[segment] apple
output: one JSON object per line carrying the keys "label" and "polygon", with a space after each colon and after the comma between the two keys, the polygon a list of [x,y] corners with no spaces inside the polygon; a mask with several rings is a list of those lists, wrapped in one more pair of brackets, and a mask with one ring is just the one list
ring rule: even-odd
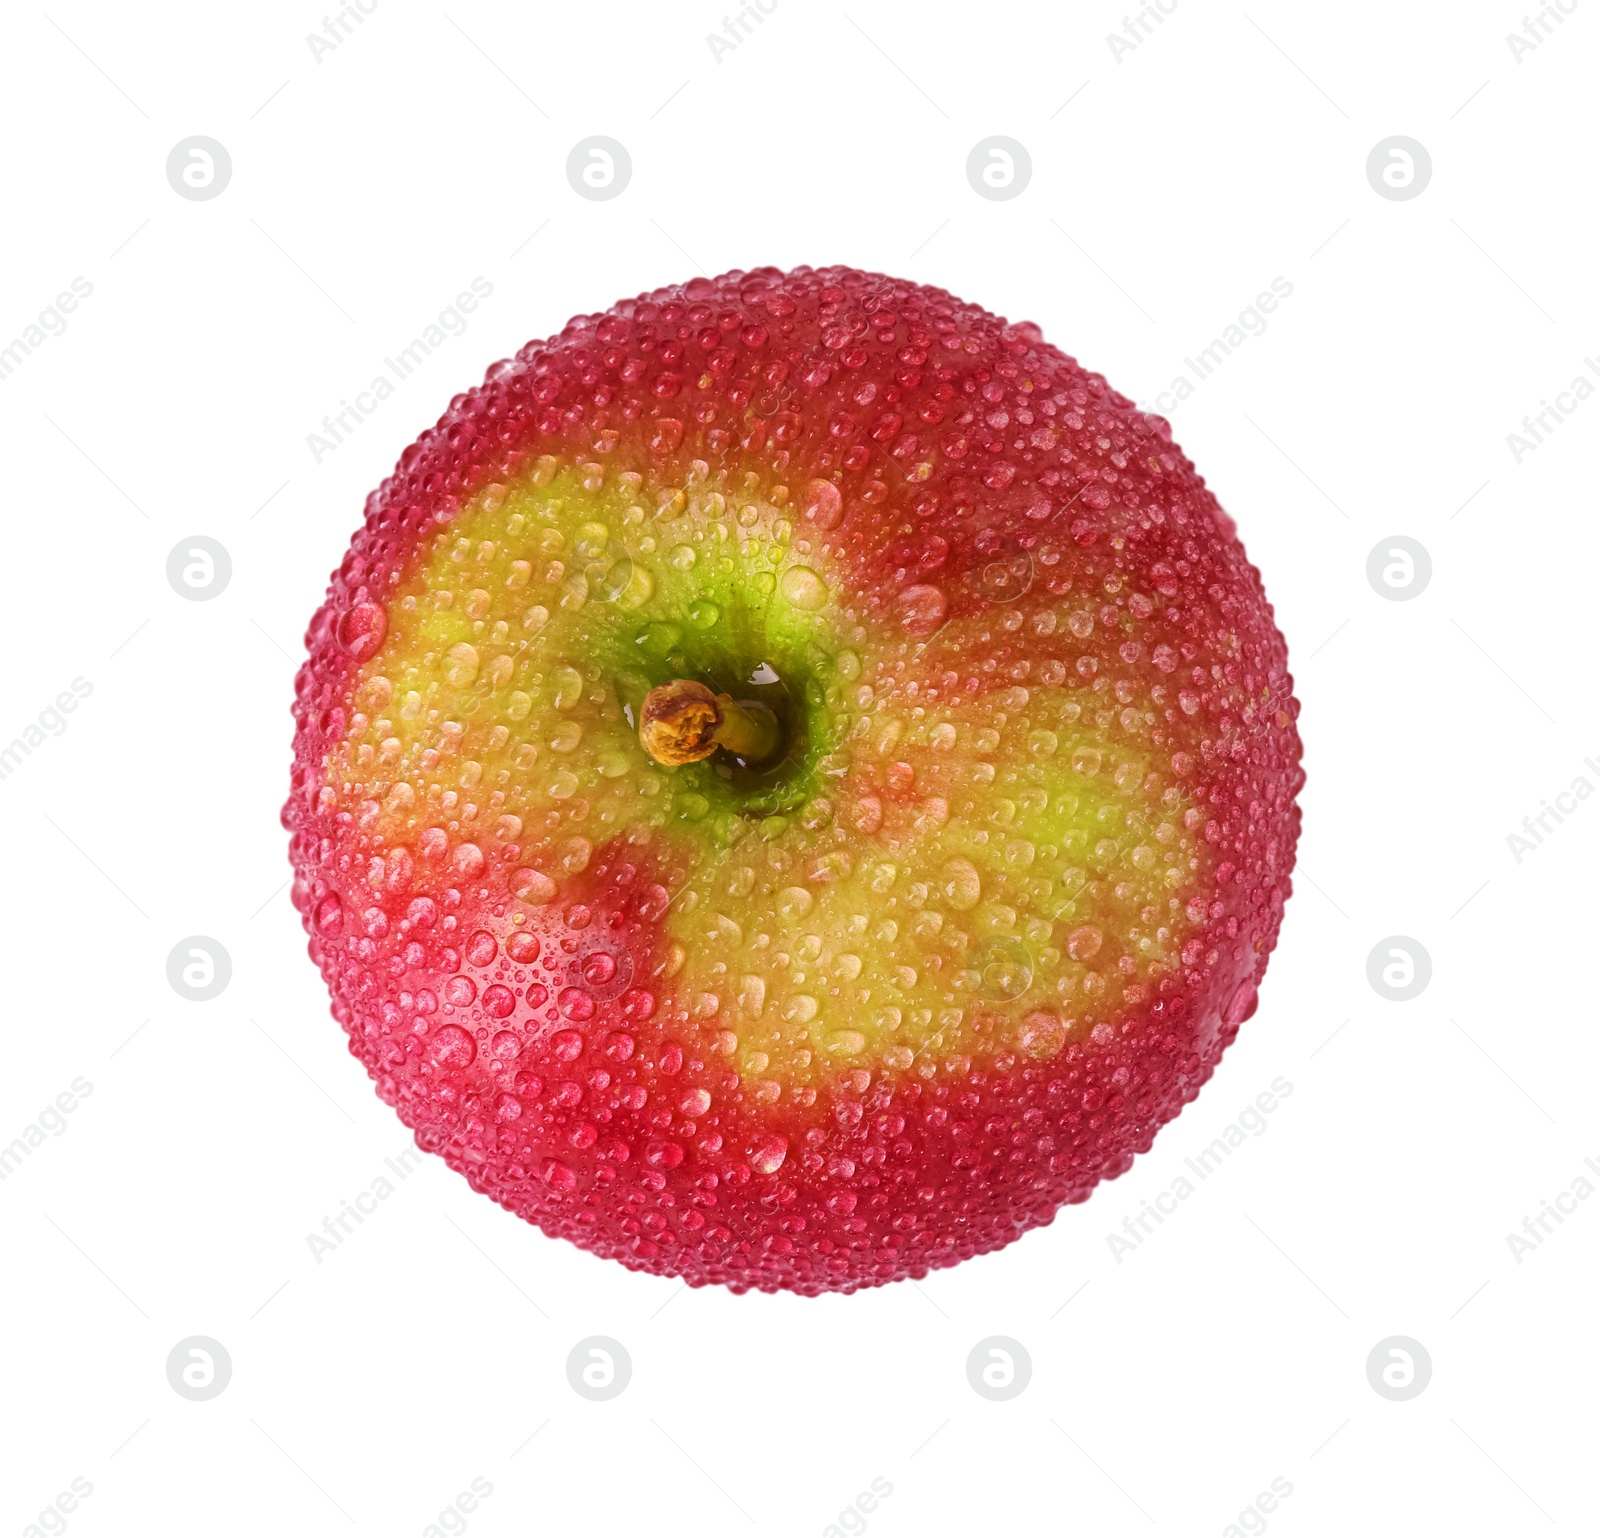
{"label": "apple", "polygon": [[913,1276],[1004,1246],[1122,1171],[1199,1090],[1255,1003],[1290,888],[1303,774],[1285,646],[1231,521],[1157,419],[1040,337],[939,290],[846,268],[767,269],[665,288],[586,317],[496,366],[407,451],[379,490],[310,627],[296,691],[294,784],[286,809],[298,905],[352,1051],[423,1147],[541,1230],[640,1270],[743,1290],[844,1291]]}

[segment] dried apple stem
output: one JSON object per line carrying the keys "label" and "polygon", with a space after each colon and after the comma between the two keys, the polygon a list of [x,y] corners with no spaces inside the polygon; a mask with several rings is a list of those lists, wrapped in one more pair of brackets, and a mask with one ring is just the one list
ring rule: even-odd
{"label": "dried apple stem", "polygon": [[703,684],[688,680],[675,680],[652,689],[643,702],[639,725],[641,743],[654,760],[666,766],[675,767],[707,758],[720,747],[746,762],[761,763],[775,756],[781,744],[781,729],[775,717],[766,710],[748,710],[724,694],[715,694]]}

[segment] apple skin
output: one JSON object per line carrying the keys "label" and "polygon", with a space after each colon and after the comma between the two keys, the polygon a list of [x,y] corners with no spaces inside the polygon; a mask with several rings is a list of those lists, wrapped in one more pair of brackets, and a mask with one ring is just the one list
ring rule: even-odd
{"label": "apple skin", "polygon": [[[1290,889],[1303,774],[1285,646],[1233,526],[1168,429],[1040,337],[937,290],[843,267],[700,278],[574,321],[456,398],[379,488],[307,634],[288,804],[294,897],[351,1049],[416,1138],[496,1201],[544,1230],[635,1269],[743,1290],[854,1291],[999,1249],[1124,1170],[1203,1085],[1254,1005]],[[773,773],[725,762],[661,769],[635,735],[641,690],[686,672],[783,708],[794,751]]]}

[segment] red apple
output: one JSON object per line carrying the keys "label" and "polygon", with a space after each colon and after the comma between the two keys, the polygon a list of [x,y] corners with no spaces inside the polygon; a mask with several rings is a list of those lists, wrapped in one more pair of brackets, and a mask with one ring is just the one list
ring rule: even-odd
{"label": "red apple", "polygon": [[411,447],[378,491],[313,623],[297,686],[294,785],[286,810],[299,906],[353,1052],[423,1146],[542,1230],[635,1268],[743,1289],[855,1290],[998,1249],[1124,1170],[1202,1085],[1251,1011],[1290,887],[1302,771],[1285,647],[1231,522],[1159,420],[1040,338],[941,291],[850,269],[734,272],[627,300],[500,364]]}

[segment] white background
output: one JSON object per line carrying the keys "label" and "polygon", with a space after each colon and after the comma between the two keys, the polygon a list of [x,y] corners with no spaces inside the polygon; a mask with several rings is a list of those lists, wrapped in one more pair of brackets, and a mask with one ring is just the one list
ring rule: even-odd
{"label": "white background", "polygon": [[[0,1144],[82,1075],[93,1091],[0,1185],[0,1533],[21,1533],[75,1476],[93,1484],[66,1529],[88,1534],[420,1534],[479,1475],[494,1492],[455,1527],[475,1533],[821,1534],[876,1476],[894,1489],[864,1520],[870,1533],[1220,1534],[1279,1475],[1294,1493],[1241,1530],[1294,1534],[1591,1531],[1599,1200],[1588,1200],[1519,1264],[1505,1237],[1598,1159],[1592,879],[1600,806],[1588,801],[1518,864],[1506,837],[1600,758],[1594,679],[1594,401],[1516,463],[1506,437],[1600,353],[1592,194],[1598,6],[1587,0],[1518,62],[1523,3],[1177,6],[1119,59],[1124,0],[1060,7],[778,3],[755,34],[717,60],[720,5],[378,5],[318,63],[319,6],[56,4],[6,17],[0,346],[81,274],[94,293],[0,385],[4,540],[0,744],[81,676],[94,692],[0,787],[5,969]],[[685,1290],[546,1241],[431,1160],[319,1265],[306,1238],[409,1142],[346,1049],[285,892],[289,698],[302,632],[373,488],[405,445],[493,361],[626,294],[730,267],[836,262],[894,272],[1024,320],[1147,405],[1277,275],[1294,293],[1172,416],[1177,435],[1236,519],[1289,639],[1309,771],[1297,888],[1256,1014],[1203,1094],[1125,1177],[1004,1252],[912,1284],[817,1300]],[[478,275],[494,292],[456,336],[319,465],[306,437]],[[1107,1240],[1278,1075],[1294,1086],[1261,1133],[1120,1262]],[[624,1342],[634,1375],[620,1398],[591,1404],[567,1386],[566,1354],[590,1334]],[[592,133],[627,145],[634,176],[614,201],[586,202],[566,182],[567,152]],[[180,999],[164,971],[173,944],[202,933],[228,949],[233,981],[209,1004]],[[966,182],[967,152],[993,133],[1028,147],[1033,180],[1013,201],[984,201]],[[165,178],[168,150],[197,133],[227,146],[233,179],[214,201],[184,201]],[[225,1393],[196,1404],[168,1387],[167,1353],[191,1334],[223,1342],[234,1367]],[[993,1404],[968,1387],[966,1355],[991,1334],[1023,1342],[1034,1365],[1024,1393]],[[1366,581],[1368,551],[1401,533],[1431,553],[1432,583],[1413,601],[1387,602]],[[1367,983],[1368,952],[1390,934],[1415,937],[1434,964],[1421,997],[1393,1004]],[[1421,1341],[1434,1364],[1426,1392],[1396,1404],[1368,1386],[1367,1354],[1391,1334]],[[185,602],[166,581],[168,551],[193,534],[221,542],[234,574],[213,602]],[[1427,146],[1433,179],[1415,200],[1380,198],[1364,172],[1373,145],[1401,133]]]}

